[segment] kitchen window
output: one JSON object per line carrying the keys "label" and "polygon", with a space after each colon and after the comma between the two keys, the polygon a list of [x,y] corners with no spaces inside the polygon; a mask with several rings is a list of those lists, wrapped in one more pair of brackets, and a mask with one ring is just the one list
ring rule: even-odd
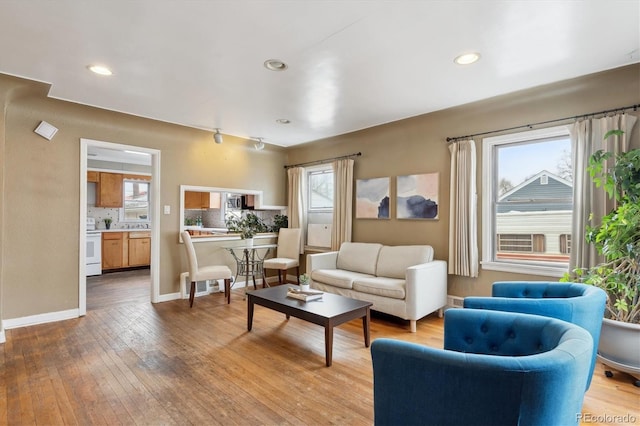
{"label": "kitchen window", "polygon": [[121,210],[121,222],[150,222],[149,208],[150,204],[149,201],[150,183],[145,181],[124,180],[123,185],[123,196],[124,194],[123,207]]}
{"label": "kitchen window", "polygon": [[484,269],[552,276],[561,276],[568,269],[572,222],[573,198],[570,136],[566,126],[548,128],[483,139],[483,254],[482,265]]}

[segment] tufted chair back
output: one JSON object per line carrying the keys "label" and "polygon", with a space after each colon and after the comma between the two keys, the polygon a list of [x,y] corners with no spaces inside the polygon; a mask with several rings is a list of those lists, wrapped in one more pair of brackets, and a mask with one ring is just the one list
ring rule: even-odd
{"label": "tufted chair back", "polygon": [[589,388],[595,365],[602,321],[606,300],[606,294],[603,290],[593,286],[576,283],[569,283],[534,281],[518,281],[508,282],[495,282],[492,287],[492,297],[467,297],[464,301],[464,308],[485,309],[532,314],[555,318],[573,323],[587,330],[591,335],[594,343],[590,367],[590,373],[585,390]]}
{"label": "tufted chair back", "polygon": [[446,312],[444,329],[445,349],[439,349],[408,342],[390,339],[377,339],[371,344],[374,378],[374,419],[376,425],[416,424],[427,425],[578,425],[591,358],[592,338],[587,331],[573,324],[552,318],[516,313],[469,309],[451,309]]}
{"label": "tufted chair back", "polygon": [[445,322],[449,332],[445,333],[444,349],[468,353],[504,356],[522,356],[533,355],[549,351],[557,347],[565,329],[562,323],[545,318],[546,323],[531,322],[528,315],[523,316],[505,315],[501,311],[495,315],[486,315],[486,311],[478,311],[475,315],[477,322],[469,321],[469,316],[458,311],[449,311]]}

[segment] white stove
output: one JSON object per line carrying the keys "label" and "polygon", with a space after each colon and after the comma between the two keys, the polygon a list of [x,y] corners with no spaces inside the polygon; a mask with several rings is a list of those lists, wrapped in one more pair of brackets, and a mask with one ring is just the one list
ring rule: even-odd
{"label": "white stove", "polygon": [[102,275],[101,258],[101,232],[96,230],[96,225],[95,218],[87,217],[86,232],[86,276]]}

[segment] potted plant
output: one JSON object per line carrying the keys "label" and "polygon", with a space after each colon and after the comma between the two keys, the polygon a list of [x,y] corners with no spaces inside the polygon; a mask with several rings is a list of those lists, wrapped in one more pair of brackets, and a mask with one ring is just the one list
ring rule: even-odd
{"label": "potted plant", "polygon": [[110,229],[112,221],[112,219],[110,218],[107,218],[103,219],[103,220],[105,224],[106,229]]}
{"label": "potted plant", "polygon": [[273,223],[274,224],[269,227],[269,232],[275,232],[275,233],[279,232],[280,228],[287,228],[288,226],[288,216],[284,215],[276,214],[273,219]]}
{"label": "potted plant", "polygon": [[[607,302],[598,351],[598,357],[604,364],[633,375],[636,379],[635,386],[640,386],[640,303],[639,295],[640,283],[640,149],[635,149],[615,154],[602,150],[595,152],[590,158],[587,170],[597,187],[602,187],[609,197],[616,199],[617,207],[602,218],[599,224],[587,227],[585,238],[588,243],[592,244],[604,258],[604,262],[589,268],[577,268],[564,279],[595,285],[603,289],[607,294]],[[623,135],[621,130],[613,130],[605,134],[605,139],[613,135]],[[613,160],[613,165],[607,169],[607,160]]]}
{"label": "potted plant", "polygon": [[309,277],[306,273],[299,276],[299,284],[302,291],[309,291],[310,289],[310,282]]}
{"label": "potted plant", "polygon": [[246,240],[247,245],[252,245],[253,237],[258,233],[267,231],[267,227],[259,216],[253,213],[247,213],[247,214],[239,217],[234,215],[229,215],[226,220],[226,226],[231,233],[238,233],[242,239]]}

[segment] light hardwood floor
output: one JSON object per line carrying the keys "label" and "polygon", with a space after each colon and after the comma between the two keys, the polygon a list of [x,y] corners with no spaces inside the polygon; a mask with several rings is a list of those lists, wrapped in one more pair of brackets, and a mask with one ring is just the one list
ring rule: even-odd
{"label": "light hardwood floor", "polygon": [[[18,425],[105,424],[287,425],[318,424],[373,425],[372,369],[369,349],[364,347],[360,319],[336,328],[334,338],[333,367],[324,366],[324,333],[322,328],[293,318],[287,322],[282,314],[256,306],[252,333],[246,331],[246,304],[239,289],[233,292],[231,305],[227,305],[221,293],[197,298],[191,310],[186,299],[152,305],[149,301],[148,271],[104,275],[91,281],[88,291],[88,314],[83,318],[5,331],[7,342],[0,347],[0,424]],[[640,389],[634,387],[629,376],[617,373],[611,380],[604,377],[602,366],[598,365],[592,385],[586,396],[583,411],[590,421],[583,424],[624,424],[624,416],[640,424]],[[373,316],[371,326],[372,340],[378,337],[391,337],[442,348],[442,320],[433,315],[419,321],[417,334],[409,333],[407,323],[387,317]]]}

